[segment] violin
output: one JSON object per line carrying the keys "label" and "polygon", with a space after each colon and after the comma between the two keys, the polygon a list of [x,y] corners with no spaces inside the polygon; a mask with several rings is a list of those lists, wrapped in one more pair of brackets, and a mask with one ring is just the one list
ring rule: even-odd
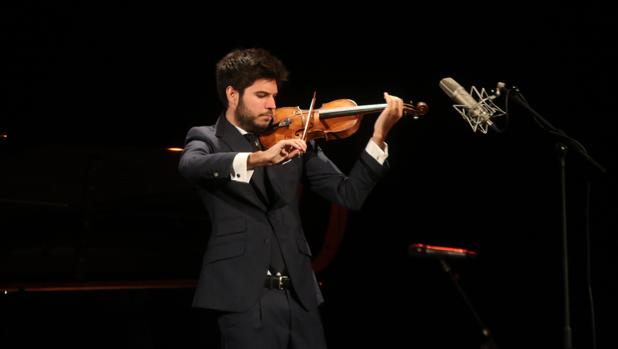
{"label": "violin", "polygon": [[[268,149],[280,140],[297,138],[307,140],[322,138],[328,141],[347,138],[355,133],[359,128],[364,115],[379,112],[386,108],[387,104],[358,105],[352,99],[339,99],[323,104],[319,109],[313,109],[313,101],[309,110],[303,110],[298,107],[283,107],[275,109],[273,120],[268,130],[258,136],[264,149]],[[403,113],[416,119],[426,114],[428,110],[427,104],[419,101],[416,105],[405,103]]]}

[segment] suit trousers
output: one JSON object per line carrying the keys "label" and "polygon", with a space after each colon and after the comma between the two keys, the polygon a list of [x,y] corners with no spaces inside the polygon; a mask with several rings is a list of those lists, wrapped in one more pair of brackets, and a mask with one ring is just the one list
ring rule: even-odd
{"label": "suit trousers", "polygon": [[236,313],[228,312],[219,314],[217,321],[219,326],[221,348],[230,349],[323,349],[327,348],[322,322],[318,308],[308,311],[301,307],[291,290],[264,289],[263,297],[251,308],[245,312]]}

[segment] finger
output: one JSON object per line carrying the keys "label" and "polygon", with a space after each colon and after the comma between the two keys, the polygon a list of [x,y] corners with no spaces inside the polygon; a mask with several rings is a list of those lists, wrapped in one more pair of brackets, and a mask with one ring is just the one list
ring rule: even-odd
{"label": "finger", "polygon": [[281,151],[287,149],[291,146],[292,142],[292,140],[288,139],[283,139],[285,140],[280,140],[277,144],[278,151],[281,155]]}
{"label": "finger", "polygon": [[290,152],[294,151],[298,153],[301,153],[306,151],[306,145],[303,143],[305,142],[300,142],[290,146],[288,150]]}
{"label": "finger", "polygon": [[305,141],[300,139],[291,139],[289,145],[290,146],[301,151],[306,151],[307,146]]}
{"label": "finger", "polygon": [[298,147],[297,147],[300,151],[305,152],[307,148],[307,144],[304,140],[298,139],[297,142]]}
{"label": "finger", "polygon": [[397,116],[400,117],[403,115],[403,101],[401,98],[397,97],[396,100],[396,106]]}
{"label": "finger", "polygon": [[298,143],[299,144],[303,142],[305,142],[298,138],[292,138],[288,139],[285,139],[281,141],[281,144],[284,146],[292,146],[296,147]]}
{"label": "finger", "polygon": [[401,117],[403,114],[403,103],[402,99],[396,96],[388,95],[387,99],[388,103],[388,113],[394,116]]}
{"label": "finger", "polygon": [[395,97],[387,94],[386,96],[387,98],[387,108],[389,109],[389,113],[393,113],[392,112],[397,110],[396,107],[396,102]]}
{"label": "finger", "polygon": [[301,153],[301,151],[297,149],[296,149],[292,151],[288,154],[287,158],[289,159],[294,157]]}

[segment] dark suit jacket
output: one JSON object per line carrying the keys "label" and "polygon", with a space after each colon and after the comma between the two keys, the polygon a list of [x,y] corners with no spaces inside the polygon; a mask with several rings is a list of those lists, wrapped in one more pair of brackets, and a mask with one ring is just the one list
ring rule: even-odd
{"label": "dark suit jacket", "polygon": [[227,311],[245,311],[257,302],[263,291],[266,271],[269,265],[271,237],[273,232],[278,237],[292,285],[303,307],[310,309],[317,307],[323,301],[311,265],[311,253],[302,228],[298,199],[301,176],[305,175],[310,189],[329,200],[351,209],[359,209],[374,186],[387,169],[386,163],[382,166],[364,150],[348,176],[343,175],[314,142],[310,142],[306,153],[285,163],[268,167],[264,170],[272,186],[270,205],[264,202],[251,184],[231,180],[232,162],[238,152],[252,152],[252,146],[222,114],[215,125],[191,128],[187,134],[185,148],[179,164],[180,173],[195,184],[212,222],[212,228],[193,304],[197,307]]}

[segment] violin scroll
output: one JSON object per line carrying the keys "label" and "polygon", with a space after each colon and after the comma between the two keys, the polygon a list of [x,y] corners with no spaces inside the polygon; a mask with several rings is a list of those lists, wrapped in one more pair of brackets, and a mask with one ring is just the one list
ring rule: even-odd
{"label": "violin scroll", "polygon": [[428,111],[428,105],[424,102],[417,102],[415,106],[411,100],[410,103],[404,103],[404,114],[407,115],[411,116],[415,119],[425,115]]}

